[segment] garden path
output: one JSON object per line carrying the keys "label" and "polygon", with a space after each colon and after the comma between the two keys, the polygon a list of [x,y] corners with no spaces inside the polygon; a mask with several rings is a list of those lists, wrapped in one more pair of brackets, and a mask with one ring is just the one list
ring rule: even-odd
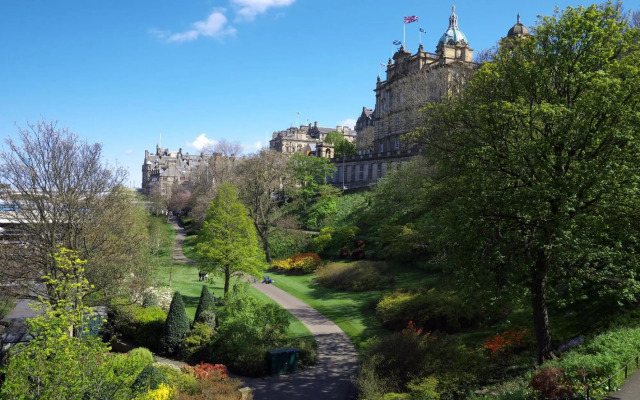
{"label": "garden path", "polygon": [[[317,352],[316,365],[294,374],[260,378],[239,378],[253,389],[254,400],[300,400],[304,399],[325,400],[354,400],[357,396],[357,391],[351,379],[357,372],[357,353],[349,337],[336,325],[323,315],[302,301],[271,284],[254,283],[253,287],[265,294],[281,305],[302,322],[314,336],[317,344]],[[176,218],[172,218],[171,222],[177,232],[174,248],[173,258],[177,261],[195,263],[186,257],[182,251],[182,243],[185,238],[185,230],[177,224]]]}
{"label": "garden path", "polygon": [[640,372],[636,371],[625,381],[620,390],[612,393],[605,397],[606,400],[636,400],[640,399]]}

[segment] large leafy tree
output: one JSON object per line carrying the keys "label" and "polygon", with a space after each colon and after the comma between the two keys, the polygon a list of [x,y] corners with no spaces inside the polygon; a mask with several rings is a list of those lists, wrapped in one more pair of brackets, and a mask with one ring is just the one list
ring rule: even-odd
{"label": "large leafy tree", "polygon": [[286,202],[284,187],[290,174],[287,167],[288,157],[281,153],[265,149],[244,159],[237,167],[238,184],[240,198],[246,207],[261,240],[267,263],[271,263],[271,256],[269,246],[269,238],[278,220],[282,215],[279,211]]}
{"label": "large leafy tree", "polygon": [[238,199],[238,195],[236,187],[229,183],[222,183],[219,187],[216,195],[209,208],[203,227],[198,235],[197,251],[205,264],[201,268],[205,271],[222,273],[225,282],[224,294],[228,294],[231,275],[242,273],[258,274],[264,257],[259,247],[255,228],[246,208]]}
{"label": "large leafy tree", "polygon": [[594,296],[615,292],[620,301],[631,300],[638,291],[640,212],[638,192],[640,175],[640,33],[622,18],[618,8],[610,4],[570,8],[540,20],[531,37],[503,42],[491,62],[483,64],[460,96],[427,108],[428,125],[419,132],[427,157],[436,166],[430,193],[430,239],[434,249],[438,249],[449,265],[466,276],[465,285],[476,291],[502,290],[528,294],[532,306],[538,363],[548,358],[553,350],[547,308],[547,297],[551,290],[563,289],[559,296],[569,301],[571,292]]}
{"label": "large leafy tree", "polygon": [[308,156],[300,154],[296,154],[290,157],[288,168],[292,175],[295,186],[295,194],[302,200],[304,205],[313,197],[316,196],[322,187],[327,185],[327,177],[332,175],[336,171],[336,167],[327,158]]}

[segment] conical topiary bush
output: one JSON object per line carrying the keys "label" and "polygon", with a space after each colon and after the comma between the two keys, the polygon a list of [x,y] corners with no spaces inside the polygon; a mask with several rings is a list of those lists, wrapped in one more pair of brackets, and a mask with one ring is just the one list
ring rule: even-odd
{"label": "conical topiary bush", "polygon": [[197,308],[195,313],[194,322],[202,322],[202,313],[205,311],[215,311],[215,305],[211,294],[208,289],[206,285],[203,285]]}
{"label": "conical topiary bush", "polygon": [[179,292],[175,292],[170,307],[163,329],[160,340],[161,350],[168,354],[174,354],[178,353],[183,344],[184,338],[190,327],[189,319],[188,319],[182,298]]}

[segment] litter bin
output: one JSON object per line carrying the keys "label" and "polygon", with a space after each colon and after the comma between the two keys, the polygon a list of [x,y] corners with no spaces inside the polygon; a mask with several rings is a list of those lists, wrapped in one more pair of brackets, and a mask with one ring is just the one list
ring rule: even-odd
{"label": "litter bin", "polygon": [[296,348],[285,348],[281,349],[269,350],[267,353],[267,360],[270,370],[270,375],[276,375],[296,372],[297,371],[299,356],[299,350]]}

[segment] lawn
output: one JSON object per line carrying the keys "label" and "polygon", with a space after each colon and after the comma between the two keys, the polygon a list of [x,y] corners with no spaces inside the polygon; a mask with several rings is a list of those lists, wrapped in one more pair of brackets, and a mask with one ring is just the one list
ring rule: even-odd
{"label": "lawn", "polygon": [[[210,275],[208,281],[202,282],[198,280],[198,270],[197,265],[174,262],[166,262],[164,263],[159,263],[156,268],[155,281],[162,286],[171,286],[174,292],[176,291],[180,292],[184,302],[187,314],[191,320],[194,318],[199,299],[203,285],[207,285],[209,291],[219,297],[223,296],[224,282],[223,278],[219,276]],[[292,339],[303,338],[312,338],[310,331],[296,318],[290,314],[290,323],[288,336]],[[190,258],[196,258],[194,249],[196,236],[188,236],[183,245],[183,250],[186,256]],[[274,302],[272,300],[257,290],[250,288],[249,293],[253,296],[266,302]],[[175,231],[170,224],[166,224],[170,233],[172,238],[175,237]],[[234,278],[232,278],[231,287],[239,281]]]}
{"label": "lawn", "polygon": [[381,295],[381,291],[362,292],[358,293],[328,289],[315,284],[313,280],[315,275],[290,276],[282,274],[270,272],[269,276],[275,281],[275,285],[303,301],[327,317],[339,326],[351,339],[356,347],[361,351],[365,342],[375,336],[382,336],[388,333],[375,318],[373,307]]}

